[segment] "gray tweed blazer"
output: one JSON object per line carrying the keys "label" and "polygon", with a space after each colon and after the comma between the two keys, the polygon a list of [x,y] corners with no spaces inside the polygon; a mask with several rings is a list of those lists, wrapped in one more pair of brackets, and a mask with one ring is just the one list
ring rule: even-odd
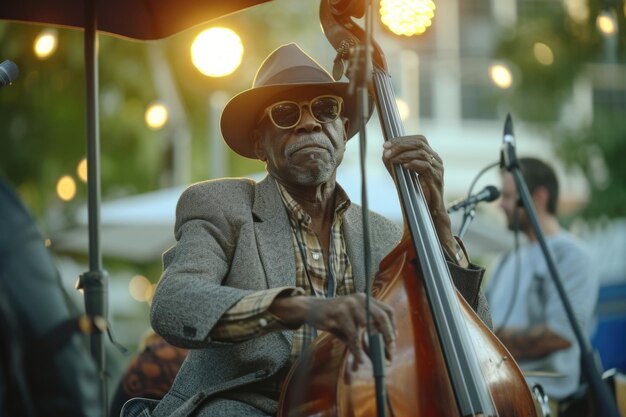
{"label": "gray tweed blazer", "polygon": [[[182,193],[177,206],[175,228],[176,244],[163,255],[164,271],[151,305],[151,322],[153,329],[173,345],[191,349],[171,389],[154,412],[155,416],[186,416],[195,411],[202,415],[205,399],[218,393],[227,396],[248,384],[271,378],[288,362],[293,331],[273,332],[241,343],[225,343],[211,340],[209,333],[223,313],[245,296],[259,290],[284,286],[295,286],[295,260],[289,221],[279,193],[273,179],[267,177],[258,183],[248,179],[224,179],[199,183],[191,186]],[[344,230],[348,253],[353,270],[356,291],[363,292],[365,288],[361,210],[355,203],[345,213]],[[381,260],[400,240],[402,230],[395,223],[373,212],[370,217],[372,249],[371,271],[376,271]],[[488,320],[484,302],[479,290],[483,269],[476,267],[466,270],[449,263],[455,284],[465,298],[484,320]],[[242,400],[272,415],[276,410],[276,402],[260,395],[246,394]]]}

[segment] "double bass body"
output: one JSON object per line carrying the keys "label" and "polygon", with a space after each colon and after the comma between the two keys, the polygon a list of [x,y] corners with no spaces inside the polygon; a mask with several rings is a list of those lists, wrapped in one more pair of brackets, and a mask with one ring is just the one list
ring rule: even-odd
{"label": "double bass body", "polygon": [[[419,281],[419,273],[409,239],[405,239],[382,261],[374,282],[373,295],[393,307],[398,331],[393,361],[387,366],[385,380],[389,406],[394,412],[386,415],[400,417],[461,416],[447,373],[447,366],[438,341],[438,337],[424,288]],[[316,340],[309,351],[297,362],[286,381],[280,403],[279,416],[320,416],[363,417],[376,415],[376,397],[371,365],[369,360],[354,373],[351,369],[351,356],[342,342],[330,335],[323,335]],[[476,347],[475,351],[499,416],[537,416],[534,403],[521,372],[504,347],[458,293],[458,299],[465,314],[467,326]]]}

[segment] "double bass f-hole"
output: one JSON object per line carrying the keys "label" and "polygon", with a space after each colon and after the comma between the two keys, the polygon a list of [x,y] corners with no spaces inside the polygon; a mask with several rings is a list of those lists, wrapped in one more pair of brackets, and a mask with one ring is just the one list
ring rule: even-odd
{"label": "double bass f-hole", "polygon": [[[395,417],[436,416],[537,416],[529,387],[514,360],[500,360],[511,355],[455,289],[416,173],[395,165],[393,172],[403,210],[406,233],[401,242],[383,259],[375,276],[376,297],[394,308],[398,333],[393,361],[387,369],[386,388],[389,406]],[[279,416],[373,416],[376,412],[374,383],[371,366],[365,365],[353,372],[349,364],[351,357],[343,343],[329,334],[317,338],[293,368],[285,381],[279,403]],[[335,71],[343,70],[354,50],[363,44],[366,34],[351,18],[363,16],[363,1],[339,0],[321,0],[320,18],[325,35],[336,50]],[[395,101],[391,80],[381,48],[372,41],[371,54],[372,69],[368,87],[376,105],[385,140],[406,136]],[[348,77],[352,73],[349,67],[345,72]]]}

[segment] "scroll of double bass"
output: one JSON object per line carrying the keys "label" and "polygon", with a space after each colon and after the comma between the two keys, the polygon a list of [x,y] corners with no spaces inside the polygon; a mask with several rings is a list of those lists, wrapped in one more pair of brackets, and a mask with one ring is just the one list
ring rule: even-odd
{"label": "scroll of double bass", "polygon": [[[404,213],[405,227],[410,232],[382,262],[373,284],[372,295],[393,307],[398,331],[394,359],[388,368],[386,377],[387,405],[393,416],[537,416],[532,396],[521,372],[508,352],[454,288],[416,173],[395,165],[394,176]],[[316,339],[311,348],[296,364],[285,382],[278,416],[374,416],[376,412],[374,385],[371,366],[363,366],[352,372],[350,365],[351,356],[342,342],[330,335],[323,335]],[[357,2],[346,0],[322,0],[320,16],[325,35],[344,60],[348,60],[350,52],[364,40],[364,31],[354,23],[351,16],[360,16]],[[382,51],[374,43],[372,52],[373,64],[371,92],[374,97],[385,140],[405,135],[396,105],[390,78]]]}

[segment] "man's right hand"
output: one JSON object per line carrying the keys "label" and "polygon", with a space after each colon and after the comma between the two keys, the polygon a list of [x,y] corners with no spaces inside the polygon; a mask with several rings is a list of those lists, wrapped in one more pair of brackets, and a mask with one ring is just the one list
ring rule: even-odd
{"label": "man's right hand", "polygon": [[505,328],[497,331],[496,335],[500,340],[517,360],[524,359],[535,359],[544,357],[556,351],[566,349],[570,347],[572,343],[555,332],[545,325],[537,325],[529,328]]}
{"label": "man's right hand", "polygon": [[[326,331],[332,334],[344,342],[354,357],[353,370],[356,370],[363,361],[363,337],[366,324],[366,298],[363,293],[326,299],[309,296],[283,297],[276,298],[270,307],[269,311],[290,327],[297,328],[306,323],[321,331]],[[380,332],[383,336],[385,343],[387,360],[391,360],[395,344],[396,332],[393,311],[389,306],[375,299],[370,300],[370,309],[372,330]]]}

